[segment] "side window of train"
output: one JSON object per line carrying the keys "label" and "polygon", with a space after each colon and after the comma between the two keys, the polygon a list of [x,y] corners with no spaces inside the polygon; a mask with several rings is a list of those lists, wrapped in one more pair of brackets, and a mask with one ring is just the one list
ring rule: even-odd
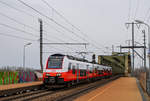
{"label": "side window of train", "polygon": [[84,70],[84,76],[86,76],[86,70]]}
{"label": "side window of train", "polygon": [[80,76],[86,76],[86,70],[82,70],[81,68],[80,72]]}
{"label": "side window of train", "polygon": [[72,63],[69,63],[68,67],[68,71],[72,69],[71,68]]}
{"label": "side window of train", "polygon": [[83,76],[83,72],[81,68],[80,71],[80,76]]}
{"label": "side window of train", "polygon": [[76,69],[75,71],[75,65],[73,65],[72,68],[72,74],[75,74]]}
{"label": "side window of train", "polygon": [[97,67],[95,67],[95,74],[97,71]]}
{"label": "side window of train", "polygon": [[92,73],[92,71],[93,71],[91,67],[90,68],[90,73]]}
{"label": "side window of train", "polygon": [[99,70],[99,74],[103,74],[103,70]]}

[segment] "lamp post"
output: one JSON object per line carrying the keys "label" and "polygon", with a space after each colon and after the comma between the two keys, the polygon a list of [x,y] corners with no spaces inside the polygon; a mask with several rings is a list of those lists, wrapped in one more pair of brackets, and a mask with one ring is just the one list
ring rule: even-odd
{"label": "lamp post", "polygon": [[31,45],[33,43],[28,43],[24,45],[23,54],[23,66],[25,69],[25,50],[26,46]]}
{"label": "lamp post", "polygon": [[[148,28],[148,50],[149,64],[149,74],[147,82],[147,87],[148,85],[147,90],[148,94],[150,95],[150,26],[146,23],[142,21],[138,20],[135,20],[137,23],[146,25]],[[145,68],[146,70],[146,67]]]}

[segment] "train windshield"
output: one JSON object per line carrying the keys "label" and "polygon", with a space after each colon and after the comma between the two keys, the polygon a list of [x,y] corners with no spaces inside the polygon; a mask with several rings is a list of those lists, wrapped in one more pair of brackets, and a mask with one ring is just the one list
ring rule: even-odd
{"label": "train windshield", "polygon": [[48,68],[61,68],[62,66],[63,57],[57,56],[54,56],[50,57],[48,64]]}

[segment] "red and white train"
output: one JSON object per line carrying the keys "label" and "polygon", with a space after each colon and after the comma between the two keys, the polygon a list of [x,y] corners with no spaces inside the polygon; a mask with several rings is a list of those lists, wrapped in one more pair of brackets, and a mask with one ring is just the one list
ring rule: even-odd
{"label": "red and white train", "polygon": [[60,54],[52,54],[48,59],[46,65],[43,70],[43,83],[46,85],[61,85],[74,84],[78,83],[82,81],[86,81],[95,80],[112,76],[112,67],[105,66],[89,62],[86,60],[75,58],[76,57]]}

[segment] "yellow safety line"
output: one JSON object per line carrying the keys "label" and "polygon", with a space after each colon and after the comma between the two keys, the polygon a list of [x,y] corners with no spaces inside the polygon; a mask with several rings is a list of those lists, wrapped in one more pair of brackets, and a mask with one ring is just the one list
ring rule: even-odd
{"label": "yellow safety line", "polygon": [[114,84],[110,86],[99,93],[88,100],[88,101],[92,101],[94,99],[98,96],[102,94],[113,86],[114,86]]}

